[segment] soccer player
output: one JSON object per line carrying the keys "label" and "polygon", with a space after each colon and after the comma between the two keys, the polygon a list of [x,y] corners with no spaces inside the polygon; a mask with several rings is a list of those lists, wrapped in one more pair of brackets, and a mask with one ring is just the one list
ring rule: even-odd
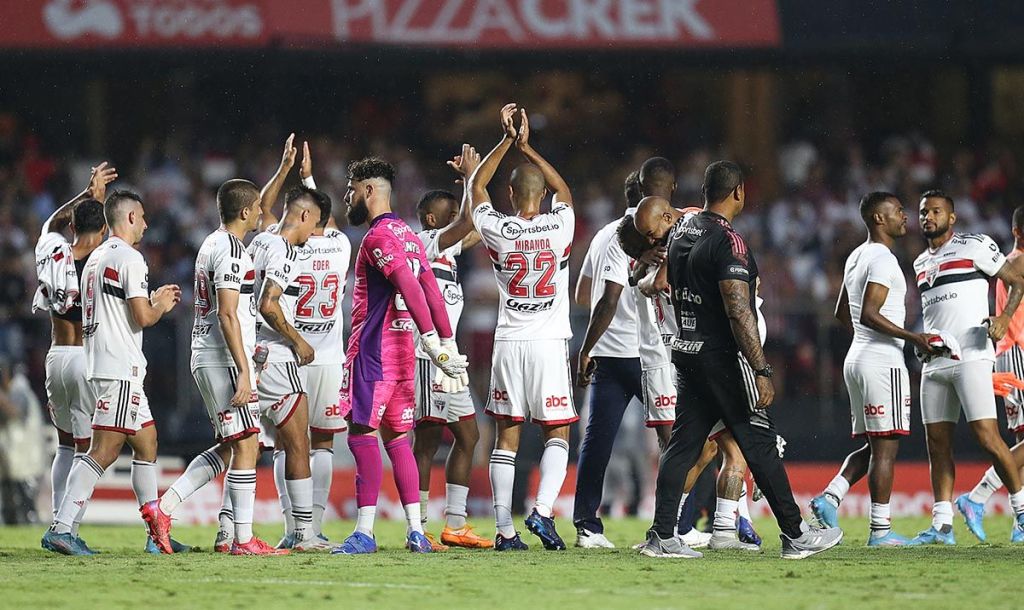
{"label": "soccer player", "polygon": [[[994,467],[990,467],[972,491],[957,498],[954,504],[963,516],[969,530],[983,542],[988,539],[982,524],[988,499],[1004,485]],[[1011,373],[1020,380],[1024,378],[1024,310],[1017,308],[1007,328],[1007,334],[996,344],[996,371]],[[1017,443],[1011,450],[1018,468],[1024,468],[1024,391],[1015,388],[1004,400],[1008,427],[1011,433],[1015,434]],[[1012,230],[1015,240],[1015,249],[1005,258],[1019,269],[1024,259],[1019,258],[1024,251],[1024,206],[1015,209],[1012,218]],[[996,292],[996,314],[1001,315],[1006,308],[1009,290],[1005,282],[997,279]],[[1024,543],[1024,529],[1016,526],[1011,530],[1011,542]]]}
{"label": "soccer player", "polygon": [[[516,104],[506,104],[500,113],[504,135],[470,178],[470,194],[474,224],[491,257],[500,298],[492,361],[492,374],[487,410],[496,420],[496,439],[489,466],[497,529],[495,551],[527,550],[513,524],[511,509],[516,456],[522,423],[528,417],[542,428],[546,445],[540,463],[540,480],[534,507],[525,523],[548,550],[565,550],[565,544],[555,529],[553,506],[567,473],[569,424],[578,421],[572,394],[567,344],[572,332],[569,325],[568,260],[576,224],[570,189],[560,175],[529,143],[529,122],[525,110],[520,111],[521,123],[518,133],[514,124]],[[496,209],[486,188],[513,143],[529,162],[513,169],[508,192],[516,215],[506,215]],[[550,213],[541,213],[541,205],[550,187],[553,194]]]}
{"label": "soccer player", "polygon": [[92,423],[93,434],[89,451],[72,467],[63,501],[51,527],[42,538],[42,548],[69,555],[93,554],[72,532],[75,519],[79,520],[101,475],[116,459],[126,441],[133,449],[132,483],[140,506],[157,498],[156,450],[157,434],[143,387],[147,363],[142,351],[143,329],[154,325],[180,301],[180,288],[175,285],[165,285],[150,293],[148,283],[148,267],[137,248],[147,227],[141,197],[129,191],[115,190],[104,202],[104,214],[111,236],[90,255],[81,279],[84,342],[89,399],[95,406]]}
{"label": "soccer player", "polygon": [[346,198],[348,219],[353,226],[370,224],[356,257],[352,325],[339,404],[350,423],[348,443],[356,462],[356,498],[358,510],[356,529],[333,554],[359,554],[376,552],[377,545],[372,533],[382,476],[381,440],[391,461],[396,486],[405,512],[408,527],[406,545],[411,552],[430,553],[433,547],[422,531],[417,467],[408,436],[414,422],[414,328],[420,331],[420,345],[440,370],[437,380],[445,391],[458,392],[466,387],[466,359],[457,352],[444,301],[419,239],[408,225],[391,211],[391,190],[395,175],[393,166],[379,158],[368,158],[351,163]]}
{"label": "soccer player", "polygon": [[773,401],[772,369],[762,351],[756,311],[756,285],[758,270],[754,257],[730,223],[746,205],[743,175],[738,165],[724,160],[707,166],[703,188],[705,209],[686,218],[666,200],[652,197],[640,204],[635,219],[637,230],[655,244],[668,243],[668,275],[678,332],[672,343],[672,357],[678,373],[678,393],[686,402],[677,405],[677,416],[670,441],[659,464],[654,522],[640,553],[657,558],[701,557],[675,537],[683,479],[695,462],[716,422],[722,419],[737,442],[759,486],[763,490],[782,531],[782,558],[801,559],[828,549],[842,541],[842,530],[810,528],[800,517],[779,452],[778,438],[767,410]]}
{"label": "soccer player", "polygon": [[[760,550],[761,541],[750,520],[746,480],[747,464],[735,440],[720,420],[712,430],[703,450],[685,480],[676,532],[682,542],[691,548],[710,546],[713,550],[738,550],[756,552]],[[670,344],[677,330],[661,248],[653,245],[636,231],[633,216],[626,216],[617,229],[619,240],[628,254],[636,260],[631,281],[637,306],[644,402],[648,413],[648,425],[656,425],[659,433],[675,422],[678,397],[675,371],[672,365]],[[691,490],[697,479],[719,452],[723,457],[716,488],[716,508],[713,518],[713,532],[707,535],[693,527],[695,512],[689,502]],[[767,336],[767,326],[760,312],[761,297],[756,297],[758,332],[762,346]],[[701,208],[686,208],[679,211],[684,215],[699,212]],[[647,258],[656,250],[659,255],[652,261]],[[667,445],[667,437],[662,443],[662,449]]]}
{"label": "soccer player", "polygon": [[[922,419],[925,425],[934,498],[932,525],[913,539],[916,544],[956,544],[952,528],[952,499],[954,476],[952,445],[956,424],[962,411],[978,444],[990,457],[995,471],[1010,492],[1010,503],[1019,529],[1024,529],[1024,495],[1018,467],[998,430],[992,375],[995,354],[990,340],[1002,340],[1024,294],[1024,276],[1014,263],[1009,265],[993,240],[986,235],[954,233],[956,217],[953,199],[941,191],[933,190],[922,194],[920,202],[920,224],[928,246],[914,263],[926,331],[947,336],[951,339],[945,346],[960,358],[936,357],[925,362],[922,373],[921,390]],[[989,278],[994,276],[1010,287],[1000,315],[990,317],[988,304]]]}
{"label": "soccer player", "polygon": [[[52,508],[54,518],[60,507],[68,477],[74,460],[87,452],[91,435],[91,422],[94,405],[88,401],[85,374],[85,357],[82,345],[82,314],[80,300],[80,276],[88,257],[102,242],[107,229],[101,202],[105,196],[106,185],[118,177],[115,169],[104,162],[92,170],[90,183],[84,191],[55,211],[44,223],[35,250],[36,267],[39,286],[33,298],[32,310],[48,310],[52,325],[51,346],[46,358],[46,389],[51,419],[57,431],[58,445],[51,468]],[[75,240],[70,244],[63,233],[69,226]],[[78,536],[78,520],[73,523],[72,534]]]}
{"label": "soccer player", "polygon": [[935,354],[928,342],[936,336],[905,330],[906,280],[892,249],[897,239],[906,235],[907,218],[899,198],[888,192],[870,192],[860,200],[860,215],[868,231],[868,239],[848,256],[834,316],[853,331],[853,340],[844,362],[844,375],[849,395],[854,438],[865,438],[866,446],[848,455],[842,468],[823,493],[810,501],[815,518],[829,527],[838,527],[837,509],[849,486],[867,474],[871,499],[869,547],[905,546],[910,540],[891,531],[890,505],[894,468],[900,437],[908,435],[910,426],[910,379],[903,355],[904,342],[911,342],[920,353]]}
{"label": "soccer player", "polygon": [[296,311],[302,290],[299,277],[311,255],[305,245],[324,214],[329,214],[329,199],[318,191],[302,186],[291,189],[286,195],[283,217],[278,225],[257,235],[248,247],[255,269],[255,292],[258,296],[257,341],[266,344],[268,351],[266,367],[259,375],[257,385],[262,420],[268,436],[273,438],[275,447],[284,453],[284,487],[291,506],[293,549],[300,551],[328,550],[331,546],[316,535],[313,525],[313,485],[310,466],[309,414],[308,410],[306,368],[315,358],[315,350],[296,328]]}
{"label": "soccer player", "polygon": [[[491,548],[494,542],[476,534],[466,520],[470,477],[473,456],[479,435],[472,395],[467,388],[457,393],[444,393],[433,380],[437,373],[427,354],[418,348],[415,387],[417,414],[413,448],[419,472],[421,519],[426,528],[432,462],[445,427],[452,433],[454,440],[447,459],[445,470],[446,490],[445,524],[438,544],[429,533],[425,534],[435,550],[443,550],[450,546],[469,548]],[[473,229],[468,198],[464,194],[461,208],[455,195],[442,189],[427,192],[416,207],[423,230],[417,236],[423,244],[425,255],[441,290],[454,336],[462,313],[464,298],[458,276],[456,257],[479,242],[479,236]],[[447,163],[461,176],[464,183],[480,163],[480,155],[473,147],[464,143],[461,154]]]}
{"label": "soccer player", "polygon": [[[348,429],[338,404],[345,357],[343,342],[344,329],[342,304],[351,256],[351,245],[346,235],[338,229],[331,213],[332,202],[325,192],[316,191],[321,207],[321,218],[302,250],[310,255],[301,260],[302,270],[296,281],[300,287],[295,313],[295,328],[314,349],[316,356],[305,368],[310,432],[310,467],[313,484],[313,531],[323,543],[330,543],[322,532],[323,517],[326,510],[333,474],[334,435]],[[285,478],[285,452],[277,449],[274,453],[274,475],[285,519],[285,534],[277,548],[292,548],[294,544],[294,519]],[[304,186],[315,191],[316,183],[312,176],[312,162],[308,142],[304,142],[299,175]],[[266,188],[267,199],[263,201],[264,226],[274,233],[278,219],[272,210],[279,188]],[[286,151],[283,161],[286,175],[288,169],[292,136],[286,144]]]}
{"label": "soccer player", "polygon": [[214,548],[228,545],[232,555],[274,555],[283,554],[253,535],[252,529],[257,461],[259,456],[258,433],[259,410],[255,370],[251,360],[255,349],[256,329],[255,274],[252,260],[242,242],[246,235],[257,228],[261,216],[259,190],[252,182],[237,179],[225,182],[218,190],[216,200],[222,225],[205,239],[198,252],[194,272],[194,316],[191,369],[214,429],[217,444],[198,455],[161,498],[142,506],[142,513],[155,543],[165,553],[172,552],[170,541],[171,515],[180,504],[230,465],[224,482],[231,500],[233,528],[230,537],[218,538]]}

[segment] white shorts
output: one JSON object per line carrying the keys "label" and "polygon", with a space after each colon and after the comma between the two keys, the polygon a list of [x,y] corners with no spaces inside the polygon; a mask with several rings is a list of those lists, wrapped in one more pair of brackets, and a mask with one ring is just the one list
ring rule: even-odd
{"label": "white shorts", "polygon": [[45,365],[46,378],[45,385],[48,401],[48,408],[53,425],[60,431],[73,436],[76,442],[88,441],[91,437],[92,418],[95,402],[89,399],[88,383],[85,377],[86,366],[84,349],[80,346],[52,346],[46,356]]}
{"label": "white shorts", "polygon": [[281,427],[291,418],[306,392],[306,367],[300,367],[294,362],[266,363],[266,368],[259,374],[257,387],[260,411],[263,417],[275,427]]}
{"label": "white shorts", "polygon": [[202,397],[215,432],[216,440],[221,443],[228,442],[258,432],[259,406],[255,385],[256,381],[254,372],[250,370],[250,384],[254,389],[245,408],[231,406],[231,400],[236,390],[237,369],[233,367],[202,367],[193,370],[192,373]]}
{"label": "white shorts", "polygon": [[960,417],[961,408],[968,422],[984,419],[996,419],[997,415],[994,391],[992,385],[993,362],[988,360],[972,360],[935,370],[927,371],[922,375],[921,390],[922,419],[925,424],[940,422],[957,422]]}
{"label": "white shorts", "polygon": [[450,424],[475,417],[475,409],[472,397],[467,387],[458,393],[448,393],[442,392],[439,385],[433,384],[437,369],[430,359],[417,358],[416,363],[415,392],[416,416],[416,423],[429,422],[444,424]]}
{"label": "white shorts", "polygon": [[[675,424],[677,399],[676,370],[674,364],[668,363],[663,365],[642,371],[642,384],[643,396],[646,413],[646,426],[651,427],[666,425],[671,425]],[[716,440],[726,429],[723,421],[719,420],[713,428],[708,437],[711,440]]]}
{"label": "white shorts", "polygon": [[528,417],[534,422],[547,425],[562,425],[576,422],[579,418],[574,404],[568,355],[568,342],[562,339],[528,341],[494,341],[491,381],[486,412],[496,418],[520,422]]}
{"label": "white shorts", "polygon": [[151,414],[147,396],[141,383],[119,380],[94,379],[88,382],[88,392],[95,407],[92,422],[92,429],[112,431],[133,435],[141,429],[155,424]]}
{"label": "white shorts", "polygon": [[850,400],[853,437],[872,436],[884,437],[893,436],[905,436],[910,434],[910,420],[911,402],[909,372],[905,366],[892,367],[856,362],[845,362],[844,367],[844,377]]}
{"label": "white shorts", "polygon": [[[1024,391],[1015,389],[1004,400],[1007,421],[1007,426],[1010,431],[1016,434],[1024,433]],[[1012,373],[1019,379],[1024,380],[1024,350],[1015,345],[1009,350],[997,356],[995,371]]]}
{"label": "white shorts", "polygon": [[310,431],[329,434],[339,433],[347,430],[347,423],[342,414],[342,410],[339,404],[339,396],[345,369],[343,364],[334,365],[316,365],[304,367],[308,400]]}

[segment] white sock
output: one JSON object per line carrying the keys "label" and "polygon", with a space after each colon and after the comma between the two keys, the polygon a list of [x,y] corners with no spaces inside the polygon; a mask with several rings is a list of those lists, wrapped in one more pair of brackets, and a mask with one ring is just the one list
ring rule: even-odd
{"label": "white sock", "polygon": [[314,533],[319,536],[322,532],[322,524],[328,501],[333,475],[333,449],[313,449],[310,453],[311,473],[313,484],[313,523]]}
{"label": "white sock", "polygon": [[1011,509],[1014,515],[1018,517],[1024,514],[1024,486],[1023,488],[1015,493],[1009,495],[1009,501]]}
{"label": "white sock", "polygon": [[566,441],[558,438],[554,438],[547,441],[540,462],[540,477],[535,505],[536,510],[542,517],[553,517],[553,506],[563,485],[566,476],[569,453],[569,447]]}
{"label": "white sock", "polygon": [[467,512],[466,508],[468,499],[469,488],[466,486],[451,484],[446,484],[446,506],[445,510],[446,522],[446,526],[453,529],[460,529],[466,526],[466,522]]}
{"label": "white sock", "polygon": [[199,454],[190,462],[185,471],[171,486],[160,499],[160,510],[169,516],[177,508],[179,504],[224,471],[225,465],[218,453],[212,449],[208,449]]}
{"label": "white sock", "polygon": [[75,456],[75,448],[58,445],[51,465],[52,509],[53,515],[55,518],[58,511],[65,492],[67,481]]}
{"label": "white sock", "polygon": [[716,533],[723,532],[729,533],[735,535],[736,525],[736,513],[738,506],[738,501],[718,497],[716,501],[716,508],[714,516],[713,528]]}
{"label": "white sock", "polygon": [[105,470],[89,456],[84,454],[80,459],[76,459],[69,474],[65,495],[54,521],[53,528],[56,533],[68,533],[72,531],[72,527],[76,520],[81,520],[80,513],[84,514],[85,509],[97,483]]}
{"label": "white sock", "polygon": [[292,504],[289,495],[285,477],[285,452],[282,450],[275,450],[273,456],[273,468],[275,484],[277,490],[285,521],[285,536],[294,532],[296,527],[292,512]]}
{"label": "white sock", "polygon": [[373,538],[373,532],[376,509],[376,506],[365,506],[357,508],[357,518],[355,531],[362,533]]}
{"label": "white sock", "polygon": [[423,524],[421,520],[420,502],[413,502],[403,506],[407,522],[407,534],[416,531],[423,534]]}
{"label": "white sock", "polygon": [[428,519],[429,495],[429,490],[420,490],[419,493],[420,503],[421,523],[425,530]]}
{"label": "white sock", "polygon": [[824,491],[825,499],[838,507],[849,490],[851,484],[841,475],[836,475],[828,485]]}
{"label": "white sock", "polygon": [[285,484],[292,506],[291,510],[295,525],[295,539],[297,543],[314,537],[312,522],[312,477],[303,479],[286,480]]}
{"label": "white sock", "polygon": [[226,476],[223,483],[222,498],[222,505],[218,515],[219,527],[222,532],[231,533],[234,527],[233,514],[233,505],[231,499],[230,491]]}
{"label": "white sock", "polygon": [[497,532],[507,539],[515,536],[515,529],[513,525],[511,507],[514,482],[516,452],[494,449],[491,455],[489,466],[489,471]]}
{"label": "white sock", "polygon": [[880,537],[888,534],[891,530],[890,503],[876,503],[872,502],[870,508],[870,532],[872,537]]}
{"label": "white sock", "polygon": [[158,498],[157,467],[155,462],[151,462],[133,459],[131,467],[131,478],[132,486],[140,506]]}
{"label": "white sock", "polygon": [[984,505],[996,491],[1003,487],[1003,482],[995,471],[994,467],[989,467],[982,478],[969,494],[969,500]]}
{"label": "white sock", "polygon": [[747,482],[744,480],[741,491],[741,495],[738,501],[738,512],[739,516],[749,521],[751,520],[749,509],[748,494],[748,489]]}
{"label": "white sock", "polygon": [[253,536],[252,526],[256,488],[256,469],[236,470],[232,469],[228,471],[224,481],[230,497],[233,517],[232,522],[235,542],[242,544],[249,542]]}
{"label": "white sock", "polygon": [[952,509],[952,503],[947,501],[934,502],[932,513],[932,526],[937,530],[941,531],[944,526],[952,527],[953,514]]}

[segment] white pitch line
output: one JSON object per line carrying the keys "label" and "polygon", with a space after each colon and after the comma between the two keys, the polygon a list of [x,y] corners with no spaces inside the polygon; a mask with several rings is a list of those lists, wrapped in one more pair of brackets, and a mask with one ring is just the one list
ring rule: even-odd
{"label": "white pitch line", "polygon": [[430,588],[424,585],[396,583],[378,583],[351,581],[308,580],[292,579],[258,578],[240,579],[224,578],[187,579],[175,579],[179,582],[187,582],[217,584],[253,584],[253,583],[271,585],[338,586],[358,588],[403,589],[416,590]]}

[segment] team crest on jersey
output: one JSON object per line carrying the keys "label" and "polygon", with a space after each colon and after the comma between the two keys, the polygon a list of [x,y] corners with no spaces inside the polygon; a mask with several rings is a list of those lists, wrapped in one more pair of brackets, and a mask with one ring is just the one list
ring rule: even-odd
{"label": "team crest on jersey", "polygon": [[938,273],[940,265],[936,264],[929,267],[925,270],[925,281],[929,286],[933,285]]}

